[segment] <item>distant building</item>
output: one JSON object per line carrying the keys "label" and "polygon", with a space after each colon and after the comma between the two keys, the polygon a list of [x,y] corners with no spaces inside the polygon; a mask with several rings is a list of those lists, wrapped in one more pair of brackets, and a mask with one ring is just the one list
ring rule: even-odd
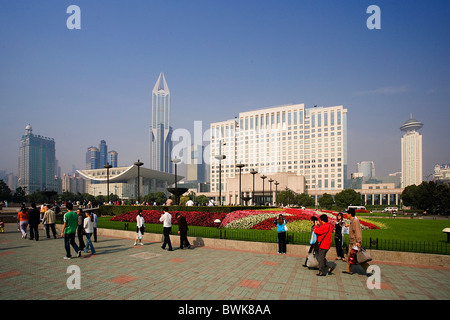
{"label": "distant building", "polygon": [[[168,195],[167,187],[174,182],[175,177],[171,174],[140,167],[139,172],[139,183],[138,180],[138,167],[133,165],[129,167],[118,167],[109,170],[109,193],[116,195],[121,199],[138,199],[138,182],[140,197],[151,193],[161,191]],[[78,170],[78,172],[83,178],[88,179],[86,186],[86,192],[92,195],[96,196],[100,195],[107,196],[108,184],[108,170],[104,169],[86,170]],[[178,181],[185,177],[177,176]]]}
{"label": "distant building", "polygon": [[85,193],[86,191],[86,181],[85,179],[81,177],[79,173],[68,175],[70,174],[64,174],[62,178],[62,188],[63,192],[80,193]]}
{"label": "distant building", "polygon": [[362,174],[363,177],[370,178],[373,176],[375,176],[375,165],[373,161],[360,161],[362,162],[358,162],[357,166],[358,168],[358,172]]}
{"label": "distant building", "polygon": [[171,153],[172,149],[172,128],[170,125],[170,91],[168,87],[163,73],[161,73],[152,91],[152,117],[150,131],[150,169],[170,173],[172,173]]}
{"label": "distant building", "polygon": [[93,146],[92,146],[88,148],[86,154],[86,168],[87,170],[92,169],[96,169],[100,168],[100,152],[98,148]]}
{"label": "distant building", "polygon": [[99,149],[99,168],[103,168],[105,164],[106,166],[107,161],[108,151],[108,147],[105,140],[101,140],[100,142]]}
{"label": "distant building", "polygon": [[192,145],[190,151],[190,156],[186,165],[186,172],[187,170],[186,179],[187,182],[206,182],[206,167],[205,162],[203,158],[204,146],[200,145]]}
{"label": "distant building", "polygon": [[413,119],[411,114],[411,118],[403,124],[400,128],[401,131],[405,132],[401,139],[401,170],[402,174],[401,183],[401,187],[404,188],[410,185],[417,185],[421,184],[423,180],[422,173],[422,135],[417,131],[423,127],[423,123]]}
{"label": "distant building", "polygon": [[450,164],[444,164],[442,165],[436,164],[434,168],[434,171],[433,180],[438,183],[443,183],[450,184]]}
{"label": "distant building", "polygon": [[108,152],[108,160],[107,162],[114,168],[118,167],[118,153],[116,151],[112,150],[113,151]]}
{"label": "distant building", "polygon": [[19,153],[19,165],[18,186],[25,189],[26,194],[30,194],[38,191],[59,191],[59,185],[56,176],[55,140],[53,139],[33,134],[31,125],[30,124],[25,127],[25,133],[22,137]]}

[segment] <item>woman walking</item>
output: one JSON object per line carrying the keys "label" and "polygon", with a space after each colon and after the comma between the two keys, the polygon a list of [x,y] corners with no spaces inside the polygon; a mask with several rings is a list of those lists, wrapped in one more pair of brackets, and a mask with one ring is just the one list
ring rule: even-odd
{"label": "woman walking", "polygon": [[345,261],[344,253],[343,248],[343,228],[348,226],[344,221],[343,217],[343,213],[339,212],[337,215],[337,220],[336,222],[334,232],[335,230],[335,237],[336,253],[337,257],[336,260],[340,260]]}
{"label": "woman walking", "polygon": [[18,214],[17,218],[19,221],[19,228],[22,234],[22,238],[25,239],[26,239],[27,235],[28,217],[28,209],[24,206],[22,206],[21,210]]}
{"label": "woman walking", "polygon": [[92,256],[96,252],[91,240],[91,237],[94,231],[94,218],[90,212],[86,212],[86,217],[83,224],[84,230],[86,237],[86,246],[84,250],[87,253],[90,248],[91,252]]}
{"label": "woman walking", "polygon": [[139,244],[142,245],[143,245],[142,240],[143,234],[144,236],[145,225],[145,221],[143,216],[142,215],[142,210],[139,210],[136,218],[137,226],[137,234],[136,239],[134,243],[134,246],[136,246],[139,240]]}
{"label": "woman walking", "polygon": [[282,214],[281,213],[275,221],[274,221],[277,227],[278,239],[278,254],[286,254],[286,230],[287,232],[286,223],[287,223]]}

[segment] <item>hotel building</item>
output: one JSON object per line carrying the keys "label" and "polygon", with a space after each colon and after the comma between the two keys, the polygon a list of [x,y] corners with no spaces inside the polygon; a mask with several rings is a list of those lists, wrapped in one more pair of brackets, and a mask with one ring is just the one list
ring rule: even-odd
{"label": "hotel building", "polygon": [[[304,104],[280,106],[240,113],[236,119],[213,123],[211,125],[211,149],[210,168],[211,192],[219,193],[219,184],[225,196],[224,204],[235,203],[236,197],[229,194],[236,190],[227,190],[228,179],[234,179],[239,176],[239,170],[236,170],[236,164],[245,164],[240,174],[249,175],[253,170],[258,172],[257,177],[259,181],[261,174],[267,176],[266,187],[268,192],[268,181],[274,176],[280,173],[287,173],[291,179],[283,179],[298,187],[292,190],[297,193],[307,193],[318,196],[324,193],[335,194],[343,190],[347,174],[347,110],[342,106],[305,108]],[[292,187],[287,184],[278,186],[278,191]],[[300,182],[292,183],[292,175],[296,175]],[[259,187],[255,187],[255,199],[261,191]],[[241,192],[248,187],[241,184]],[[219,182],[219,170],[222,175]],[[226,157],[220,161],[221,155]],[[261,181],[256,185],[261,186]]]}
{"label": "hotel building", "polygon": [[417,185],[421,184],[423,180],[422,175],[422,135],[417,131],[423,127],[423,123],[413,119],[411,114],[411,118],[403,124],[400,128],[401,131],[405,132],[401,139],[401,170],[402,174],[401,183],[401,187],[404,188],[410,185]]}

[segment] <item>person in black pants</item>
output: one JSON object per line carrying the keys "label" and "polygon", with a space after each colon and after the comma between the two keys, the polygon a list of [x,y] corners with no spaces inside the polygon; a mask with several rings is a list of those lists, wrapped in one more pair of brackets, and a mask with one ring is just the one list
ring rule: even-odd
{"label": "person in black pants", "polygon": [[84,229],[84,219],[85,217],[82,209],[80,207],[77,211],[78,219],[77,234],[79,242],[79,250],[84,250],[85,248],[84,238],[83,237],[85,232]]}
{"label": "person in black pants", "polygon": [[31,207],[33,208],[28,212],[28,220],[30,228],[30,238],[28,239],[33,240],[34,238],[37,242],[39,239],[39,235],[38,228],[40,221],[40,213],[38,209],[36,208],[36,204],[32,203]]}
{"label": "person in black pants", "polygon": [[[316,216],[312,216],[310,220],[312,224],[311,229],[311,235],[310,239],[311,239],[314,233],[314,228],[318,222],[318,218]],[[308,257],[309,254],[313,252],[315,248],[316,242],[312,243],[310,243],[310,246],[307,257],[303,265],[303,267],[307,267]],[[317,238],[316,239],[317,241]]]}
{"label": "person in black pants", "polygon": [[168,212],[168,208],[164,206],[163,211],[164,211],[160,218],[160,222],[163,222],[163,229],[164,241],[162,246],[160,247],[164,250],[167,244],[169,248],[168,251],[173,251],[173,250],[170,239],[170,235],[172,224],[172,217],[170,213]]}
{"label": "person in black pants", "polygon": [[190,248],[190,244],[187,237],[188,226],[186,220],[187,219],[183,216],[178,212],[177,211],[176,217],[178,221],[179,230],[178,232],[180,235],[180,249],[182,249],[185,247]]}
{"label": "person in black pants", "polygon": [[335,238],[336,252],[337,256],[336,260],[340,260],[345,261],[344,253],[343,248],[343,235],[342,231],[343,227],[348,226],[344,221],[343,217],[343,213],[339,212],[336,217],[337,219],[335,226]]}

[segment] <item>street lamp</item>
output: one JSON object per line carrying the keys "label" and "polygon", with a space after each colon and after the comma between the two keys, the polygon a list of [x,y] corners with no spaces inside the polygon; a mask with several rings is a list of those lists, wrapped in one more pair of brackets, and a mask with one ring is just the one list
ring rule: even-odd
{"label": "street lamp", "polygon": [[109,169],[112,168],[112,164],[111,166],[107,161],[107,164],[103,165],[105,166],[103,167],[107,169],[107,197],[108,205],[110,200],[109,183]]}
{"label": "street lamp", "polygon": [[141,166],[144,164],[139,160],[133,164],[138,167],[138,181],[137,185],[138,189],[138,194],[137,199],[138,197],[138,203],[140,203],[140,166]]}
{"label": "street lamp", "polygon": [[242,201],[241,186],[241,174],[242,168],[246,165],[244,164],[240,163],[235,165],[237,166],[235,167],[239,168],[239,205],[242,205]]}
{"label": "street lamp", "polygon": [[181,162],[181,159],[174,157],[176,158],[171,159],[171,162],[174,163],[175,169],[175,187],[177,190],[177,164]]}
{"label": "street lamp", "polygon": [[279,182],[277,181],[275,181],[275,185],[276,189],[275,194],[275,202],[277,205],[277,192],[278,192],[277,188],[279,184]]}
{"label": "street lamp", "polygon": [[273,200],[272,187],[272,182],[274,182],[274,181],[271,177],[268,181],[270,184],[270,193],[271,205],[273,204]]}
{"label": "street lamp", "polygon": [[264,180],[268,177],[264,175],[263,176],[262,174],[261,179],[263,179],[263,185],[262,192],[263,190],[262,194],[263,192],[263,199],[262,197],[263,201],[263,206],[265,204],[264,200],[265,196],[264,191]]}
{"label": "street lamp", "polygon": [[253,205],[257,204],[255,202],[256,197],[255,196],[255,176],[258,172],[254,169],[253,169],[249,172],[252,174],[253,178],[253,182],[252,197],[252,203]]}

